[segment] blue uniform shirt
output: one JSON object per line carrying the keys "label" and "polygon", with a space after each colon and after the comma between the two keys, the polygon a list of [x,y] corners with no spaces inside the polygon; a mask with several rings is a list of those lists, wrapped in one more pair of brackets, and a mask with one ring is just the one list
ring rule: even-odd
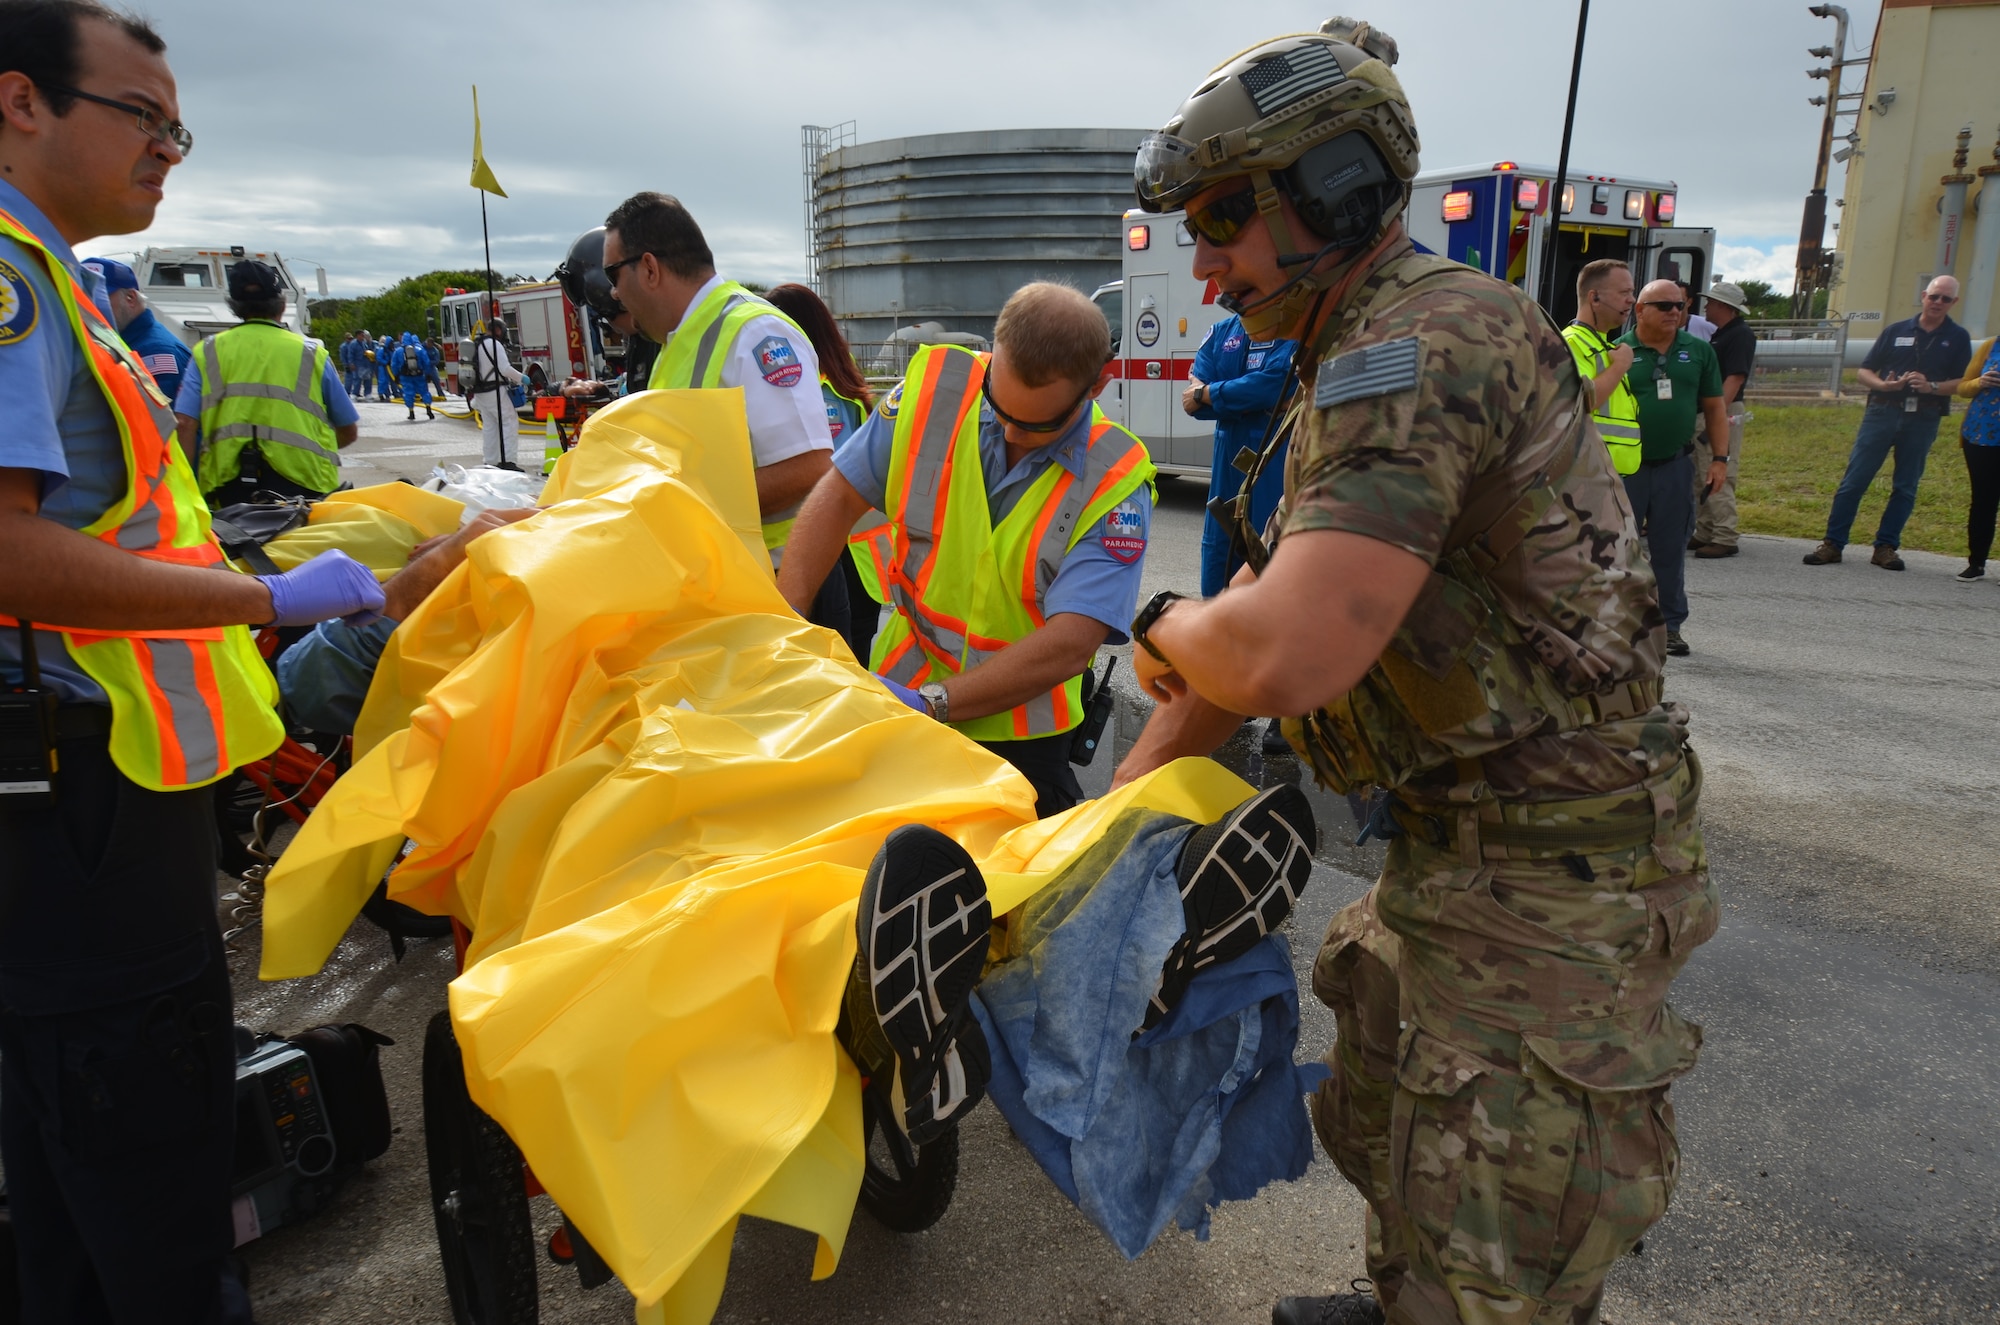
{"label": "blue uniform shirt", "polygon": [[[1297,343],[1291,340],[1254,341],[1245,331],[1239,318],[1232,315],[1214,324],[1195,355],[1191,375],[1207,385],[1210,403],[1197,408],[1194,417],[1216,421],[1209,498],[1233,497],[1246,477],[1233,464],[1241,449],[1260,449],[1273,411],[1283,395]],[[1211,514],[1205,518],[1202,546],[1202,592],[1205,597],[1220,593],[1240,562],[1230,556],[1229,534]],[[1252,501],[1252,519],[1260,529],[1267,522],[1283,492],[1284,454],[1283,447],[1265,469]]]}
{"label": "blue uniform shirt", "polygon": [[[340,379],[330,356],[322,374],[322,396],[330,424],[337,429],[359,422],[359,414]],[[201,361],[196,357],[187,364],[173,406],[176,413],[197,421],[196,437],[200,437],[199,425],[202,389]]]}
{"label": "blue uniform shirt", "polygon": [[191,358],[192,351],[160,323],[151,309],[143,309],[121,332],[121,336],[143,365],[152,375],[164,394],[170,401],[176,398],[181,378]]}
{"label": "blue uniform shirt", "polygon": [[[65,309],[40,255],[0,237],[0,467],[36,470],[41,474],[41,515],[75,530],[92,523],[123,495],[129,482],[115,418],[70,327]],[[38,208],[14,187],[0,179],[0,206],[32,232],[83,285],[94,303],[105,297],[98,276],[81,270],[73,251]],[[37,652],[44,685],[66,702],[106,703],[103,692],[69,657],[59,634],[37,631]],[[12,686],[21,680],[17,631],[0,629],[0,680]]]}
{"label": "blue uniform shirt", "polygon": [[[1076,613],[1100,622],[1112,630],[1107,643],[1120,644],[1128,638],[1125,631],[1136,611],[1153,503],[1149,489],[1142,488],[1095,523],[1064,559],[1046,595],[1045,614]],[[992,519],[997,525],[1049,464],[1060,464],[1079,478],[1083,472],[1092,412],[1086,410],[1068,430],[1009,468],[1004,430],[982,400],[978,438],[984,484]],[[883,509],[901,385],[890,392],[862,425],[837,446],[831,463],[873,508]],[[1104,538],[1115,527],[1115,541],[1108,547]]]}

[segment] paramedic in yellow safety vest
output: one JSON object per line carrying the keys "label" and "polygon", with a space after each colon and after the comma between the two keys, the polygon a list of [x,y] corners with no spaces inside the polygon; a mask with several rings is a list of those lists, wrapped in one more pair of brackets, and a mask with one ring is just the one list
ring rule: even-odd
{"label": "paramedic in yellow safety vest", "polygon": [[327,350],[280,325],[286,306],[284,282],[275,269],[254,259],[240,259],[228,268],[228,305],[242,324],[206,338],[197,346],[174,401],[181,444],[212,507],[250,500],[258,491],[315,499],[340,487],[338,451],[356,441],[359,417]]}
{"label": "paramedic in yellow safety vest", "polygon": [[[819,389],[819,363],[807,335],[778,309],[748,289],[717,274],[711,252],[696,221],[676,198],[644,191],[623,202],[606,218],[602,267],[614,293],[644,335],[661,345],[646,386],[650,389],[742,388],[765,543],[775,566],[781,564],[798,505],[827,470],[833,446]],[[821,575],[808,602],[807,619],[845,634],[850,620],[843,578]]]}
{"label": "paramedic in yellow safety vest", "polygon": [[331,551],[282,576],[252,577],[227,569],[158,386],[95,305],[99,277],[81,270],[73,249],[90,237],[145,231],[163,197],[165,177],[192,147],[161,40],[145,23],[80,0],[65,5],[0,0],[0,615],[0,750],[0,1142],[24,1321],[249,1321],[248,1300],[230,1268],[235,1113],[231,983],[216,918],[216,832],[209,784],[280,744],[273,680],[244,624],[300,624],[379,609],[384,600],[371,572]]}
{"label": "paramedic in yellow safety vest", "polygon": [[1109,328],[1097,307],[1069,286],[1037,282],[1014,293],[998,317],[991,356],[949,346],[930,346],[914,356],[904,379],[842,446],[798,518],[778,585],[795,607],[806,602],[868,510],[883,512],[887,525],[855,535],[857,552],[892,613],[875,639],[869,664],[904,699],[1007,759],[1034,784],[1042,817],[1068,808],[1083,797],[1069,758],[1073,729],[1083,718],[1080,681],[1100,645],[1125,641],[1124,625],[1137,602],[1152,510],[1154,466],[1138,437],[1108,421],[1093,401],[1111,377]]}
{"label": "paramedic in yellow safety vest", "polygon": [[1623,326],[1636,302],[1632,273],[1621,259],[1599,259],[1586,264],[1577,275],[1577,319],[1562,331],[1581,377],[1593,390],[1595,424],[1610,453],[1616,471],[1623,476],[1637,472],[1642,458],[1636,395],[1625,379],[1634,355],[1631,347],[1611,340]]}

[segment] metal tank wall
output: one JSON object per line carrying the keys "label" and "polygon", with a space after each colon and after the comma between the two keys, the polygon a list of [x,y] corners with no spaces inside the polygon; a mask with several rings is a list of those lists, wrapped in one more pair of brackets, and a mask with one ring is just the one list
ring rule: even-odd
{"label": "metal tank wall", "polygon": [[1029,281],[1055,278],[1088,292],[1120,276],[1122,213],[1133,204],[1132,163],[1144,129],[1034,129],[966,132],[888,139],[840,149],[823,158],[813,184],[821,291],[853,344],[882,343],[896,326],[927,320],[990,337],[995,316],[1010,293]]}

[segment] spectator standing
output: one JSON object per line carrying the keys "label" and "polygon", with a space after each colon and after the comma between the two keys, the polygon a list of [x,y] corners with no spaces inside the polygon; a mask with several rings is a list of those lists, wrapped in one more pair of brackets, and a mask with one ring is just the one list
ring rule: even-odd
{"label": "spectator standing", "polygon": [[[1195,355],[1189,385],[1183,390],[1182,407],[1191,417],[1215,421],[1213,459],[1201,548],[1201,593],[1206,599],[1220,593],[1243,562],[1232,554],[1230,535],[1216,516],[1216,501],[1235,498],[1246,477],[1233,463],[1240,450],[1260,450],[1273,416],[1284,395],[1297,342],[1284,339],[1253,340],[1237,316],[1232,315],[1214,324]],[[1264,528],[1282,495],[1285,453],[1283,444],[1265,469],[1251,498],[1251,519],[1256,528]]]}
{"label": "spectator standing", "polygon": [[[1666,653],[1684,657],[1691,651],[1680,631],[1689,613],[1685,584],[1685,555],[1694,528],[1697,493],[1693,458],[1696,415],[1706,418],[1712,437],[1728,438],[1720,372],[1712,347],[1679,328],[1687,303],[1675,281],[1655,280],[1641,291],[1634,330],[1620,341],[1632,349],[1633,361],[1626,378],[1637,400],[1642,452],[1638,469],[1624,478],[1636,521],[1646,536],[1667,631]],[[1727,480],[1727,450],[1712,457],[1701,487],[1710,494]]]}
{"label": "spectator standing", "polygon": [[109,258],[91,258],[82,263],[85,270],[95,270],[102,278],[112,318],[122,337],[170,401],[174,398],[192,353],[188,347],[159,321],[138,289],[136,274],[129,265]]}
{"label": "spectator standing", "polygon": [[1630,346],[1609,339],[1623,326],[1635,302],[1632,271],[1619,259],[1599,259],[1586,264],[1577,275],[1577,319],[1561,331],[1582,380],[1590,390],[1595,426],[1619,475],[1630,475],[1639,469],[1641,445],[1636,398],[1626,378],[1634,354]]}
{"label": "spectator standing", "polygon": [[1802,559],[1807,566],[1839,563],[1861,500],[1884,461],[1894,453],[1892,492],[1875,534],[1872,564],[1892,571],[1906,569],[1898,550],[1936,434],[1971,359],[1970,335],[1947,315],[1959,296],[1959,284],[1953,276],[1939,275],[1928,284],[1919,316],[1890,325],[1875,341],[1857,375],[1870,393],[1844,475],[1836,492],[1823,541]]}
{"label": "spectator standing", "polygon": [[1690,284],[1685,281],[1676,281],[1685,304],[1681,329],[1700,340],[1710,343],[1719,325],[1696,311],[1697,299]]}
{"label": "spectator standing", "polygon": [[[1742,316],[1747,302],[1740,286],[1723,280],[1710,289],[1706,304],[1715,330],[1709,341],[1722,376],[1724,404],[1729,422],[1726,481],[1703,501],[1697,492],[1697,518],[1690,550],[1700,559],[1719,559],[1734,556],[1739,552],[1736,501],[1736,487],[1744,436],[1745,410],[1742,398],[1756,355],[1756,336]],[[1695,476],[1698,485],[1714,459],[1704,418],[1698,425],[1695,440]]]}
{"label": "spectator standing", "polygon": [[1968,565],[1956,578],[1963,583],[1977,583],[1985,579],[1985,566],[1995,532],[1996,511],[2000,511],[2000,336],[1982,341],[1968,361],[1974,371],[1966,371],[1955,394],[1970,401],[1961,423],[1960,437],[1971,486],[1967,531]]}

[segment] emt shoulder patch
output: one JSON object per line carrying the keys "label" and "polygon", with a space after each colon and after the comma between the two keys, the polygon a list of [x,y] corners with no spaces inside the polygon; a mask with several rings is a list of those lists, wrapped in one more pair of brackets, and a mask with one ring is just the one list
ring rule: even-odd
{"label": "emt shoulder patch", "polygon": [[797,385],[802,377],[803,369],[798,357],[787,339],[779,336],[769,336],[754,346],[753,353],[758,371],[766,382],[776,387],[787,388]]}
{"label": "emt shoulder patch", "polygon": [[0,345],[14,344],[24,340],[34,331],[39,315],[38,300],[33,286],[19,270],[5,261],[0,261]]}
{"label": "emt shoulder patch", "polygon": [[1423,352],[1420,337],[1407,337],[1363,347],[1335,357],[1320,366],[1316,380],[1314,408],[1323,409],[1355,400],[1413,390],[1420,382]]}
{"label": "emt shoulder patch", "polygon": [[1119,563],[1129,564],[1137,560],[1145,551],[1147,544],[1145,518],[1134,503],[1129,500],[1120,504],[1105,515],[1105,531],[1100,540],[1107,552]]}

